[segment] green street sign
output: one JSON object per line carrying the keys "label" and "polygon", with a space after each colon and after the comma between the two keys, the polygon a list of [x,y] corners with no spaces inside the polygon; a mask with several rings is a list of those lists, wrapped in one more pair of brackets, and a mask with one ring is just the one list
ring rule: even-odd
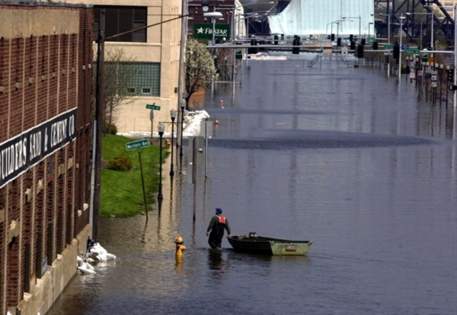
{"label": "green street sign", "polygon": [[[193,27],[193,37],[197,39],[204,39],[208,40],[212,39],[213,29],[213,25],[209,23],[207,24],[194,24]],[[230,35],[230,29],[229,24],[216,24],[215,27],[215,37],[217,38],[221,38],[226,37],[224,38],[229,39]]]}
{"label": "green street sign", "polygon": [[384,49],[392,49],[393,47],[393,45],[391,44],[384,44]]}
{"label": "green street sign", "polygon": [[155,103],[153,104],[146,104],[146,109],[159,111],[161,108],[161,107],[155,104]]}
{"label": "green street sign", "polygon": [[420,52],[421,51],[417,48],[406,48],[405,51],[405,53],[410,54],[419,54]]}
{"label": "green street sign", "polygon": [[150,141],[147,139],[139,139],[141,140],[137,140],[129,142],[126,145],[126,150],[129,151],[136,150],[148,147],[150,146]]}

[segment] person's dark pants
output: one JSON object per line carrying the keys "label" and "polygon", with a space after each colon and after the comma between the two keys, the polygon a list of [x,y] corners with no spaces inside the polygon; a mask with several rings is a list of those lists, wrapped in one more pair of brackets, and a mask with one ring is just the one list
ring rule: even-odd
{"label": "person's dark pants", "polygon": [[212,249],[221,248],[222,241],[224,233],[222,229],[222,232],[216,231],[212,231],[209,236],[208,241],[208,243]]}

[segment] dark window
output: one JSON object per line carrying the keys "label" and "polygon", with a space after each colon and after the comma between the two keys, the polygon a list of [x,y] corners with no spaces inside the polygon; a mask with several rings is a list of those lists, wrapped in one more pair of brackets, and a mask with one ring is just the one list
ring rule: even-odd
{"label": "dark window", "polygon": [[147,26],[147,8],[145,7],[110,6],[96,6],[96,28],[98,29],[100,9],[105,9],[105,29],[107,41],[134,42],[146,42],[147,34],[146,28],[138,31],[126,34],[110,39],[109,37],[114,35],[141,27]]}

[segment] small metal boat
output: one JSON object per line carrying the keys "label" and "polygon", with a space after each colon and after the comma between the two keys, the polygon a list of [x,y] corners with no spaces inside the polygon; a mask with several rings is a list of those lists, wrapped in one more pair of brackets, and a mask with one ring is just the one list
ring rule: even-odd
{"label": "small metal boat", "polygon": [[281,256],[303,256],[307,254],[312,244],[312,241],[302,241],[288,240],[258,236],[252,232],[247,235],[235,236],[229,236],[228,240],[235,251],[254,254]]}

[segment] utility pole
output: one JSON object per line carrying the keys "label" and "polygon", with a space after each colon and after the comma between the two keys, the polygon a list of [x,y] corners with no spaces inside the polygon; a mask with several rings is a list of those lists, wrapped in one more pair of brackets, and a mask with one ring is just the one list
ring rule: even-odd
{"label": "utility pole", "polygon": [[457,16],[457,4],[454,5],[454,87],[453,85],[454,94],[454,105],[453,103],[454,111],[454,123],[452,127],[453,127],[453,139],[455,140],[457,136],[457,125],[457,115],[456,117],[457,111],[457,92],[455,88],[457,85],[457,21],[455,21],[455,19]]}
{"label": "utility pole", "polygon": [[92,209],[92,238],[96,240],[98,235],[98,217],[100,206],[101,184],[102,156],[102,139],[104,115],[105,104],[104,89],[104,52],[105,30],[105,9],[99,9],[99,24],[97,46],[96,90],[95,124],[95,151],[93,154],[95,168],[91,171],[95,172],[94,181],[95,179],[94,188],[94,193]]}
{"label": "utility pole", "polygon": [[[188,27],[188,5],[187,0],[182,0],[182,10],[181,14],[185,17],[182,19],[181,32],[180,60],[179,67],[179,74],[178,97],[178,104],[177,108],[179,112],[178,122],[182,122],[177,124],[177,133],[182,135],[182,131],[184,115],[184,111],[179,108],[183,106],[182,101],[184,99],[185,87],[185,77],[186,71],[185,67],[186,61],[185,62],[186,56],[187,39]],[[180,149],[180,155],[182,152],[182,147],[183,145],[182,136],[179,141],[177,136],[176,147]],[[178,160],[178,154],[176,154],[176,163]],[[180,163],[179,165],[180,169],[182,166]]]}
{"label": "utility pole", "polygon": [[432,11],[431,14],[431,42],[430,44],[431,50],[434,50],[434,15]]}
{"label": "utility pole", "polygon": [[[387,14],[388,22],[388,43],[391,48],[391,14],[389,13]],[[387,75],[390,79],[391,69],[391,54],[390,51],[388,57],[387,71]]]}
{"label": "utility pole", "polygon": [[405,18],[406,17],[402,15],[400,18],[400,26],[399,33],[400,31],[399,37],[400,41],[399,39],[399,61],[398,74],[399,84],[401,84],[401,78],[402,72],[401,74],[402,66],[402,45],[403,45],[402,41],[403,25],[403,21]]}

